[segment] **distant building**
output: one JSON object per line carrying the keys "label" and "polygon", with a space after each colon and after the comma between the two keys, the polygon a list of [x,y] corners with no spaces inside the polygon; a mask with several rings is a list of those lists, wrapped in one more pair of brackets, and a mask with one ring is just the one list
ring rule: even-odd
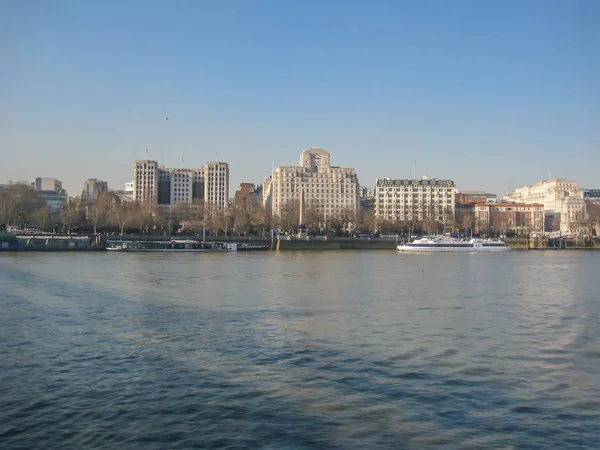
{"label": "distant building", "polygon": [[374,206],[375,202],[373,190],[365,186],[360,186],[359,191],[359,206],[361,210],[367,213],[374,213]]}
{"label": "distant building", "polygon": [[269,207],[274,215],[280,215],[282,208],[287,202],[303,200],[304,205],[300,205],[301,210],[303,206],[307,211],[313,208],[326,219],[341,216],[342,211],[349,209],[355,211],[359,205],[359,184],[357,175],[354,169],[331,166],[330,161],[330,153],[320,148],[311,148],[301,153],[299,165],[277,167],[263,185],[263,204]]}
{"label": "distant building", "polygon": [[134,179],[132,183],[132,195],[134,200],[138,201],[155,203],[163,207],[167,208],[178,203],[186,203],[190,204],[196,199],[202,199],[208,204],[214,204],[221,208],[226,207],[229,193],[229,168],[227,163],[221,162],[209,162],[201,168],[167,168],[155,161],[147,160],[139,160],[134,162]]}
{"label": "distant building", "polygon": [[253,183],[240,183],[234,195],[234,203],[236,207],[241,208],[247,208],[251,207],[255,205],[261,205],[261,200],[260,195],[257,189]]}
{"label": "distant building", "polygon": [[47,178],[39,177],[30,185],[41,197],[45,202],[51,213],[57,213],[61,211],[64,206],[66,206],[68,199],[68,194],[62,187],[62,182],[53,178]]}
{"label": "distant building", "polygon": [[229,165],[224,162],[214,161],[206,163],[203,167],[204,179],[204,199],[207,204],[216,206],[221,209],[227,207],[229,198]]}
{"label": "distant building", "polygon": [[62,182],[54,178],[49,178],[39,177],[32,183],[32,187],[38,192],[45,191],[55,191],[57,192],[62,190]]}
{"label": "distant building", "polygon": [[483,191],[457,191],[455,197],[456,202],[457,206],[460,206],[477,203],[495,203],[497,198],[498,197],[494,194],[487,193]]}
{"label": "distant building", "polygon": [[268,214],[272,214],[272,202],[273,198],[272,193],[272,176],[268,176],[270,177],[266,177],[263,183],[262,194],[262,204],[264,209]]}
{"label": "distant building", "polygon": [[432,219],[442,223],[454,218],[455,212],[455,184],[453,180],[444,180],[423,178],[419,180],[382,178],[376,181],[375,194],[375,217],[380,220],[401,221],[425,220]]}
{"label": "distant building", "polygon": [[542,203],[546,214],[551,214],[555,218],[559,218],[560,222],[560,231],[567,232],[572,232],[580,228],[585,215],[584,200],[584,192],[576,186],[576,182],[567,180],[563,178],[544,180],[535,184],[522,187],[517,189],[511,194],[506,195],[502,199],[503,202],[523,203],[527,204],[536,203]]}
{"label": "distant building", "polygon": [[544,231],[544,205],[540,203],[536,204],[493,203],[492,203],[485,204],[471,204],[467,206],[474,215],[475,223],[475,231],[480,232],[492,229],[499,232],[505,233],[510,232],[521,233],[540,232]]}
{"label": "distant building", "polygon": [[99,180],[95,178],[90,178],[85,181],[83,187],[81,198],[84,200],[89,201],[97,199],[101,193],[108,192],[108,186],[107,182]]}
{"label": "distant building", "polygon": [[374,197],[374,192],[372,188],[365,186],[360,186],[359,189],[359,197],[362,198],[369,198]]}
{"label": "distant building", "polygon": [[111,190],[109,191],[115,194],[119,197],[121,201],[133,201],[133,182],[129,182],[125,183],[125,189],[123,190]]}
{"label": "distant building", "polygon": [[584,201],[593,203],[600,204],[600,189],[582,189],[583,193]]}

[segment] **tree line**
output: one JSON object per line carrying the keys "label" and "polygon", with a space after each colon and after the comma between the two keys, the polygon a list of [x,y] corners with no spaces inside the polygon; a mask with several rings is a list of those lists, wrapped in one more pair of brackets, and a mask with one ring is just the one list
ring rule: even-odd
{"label": "tree line", "polygon": [[[300,227],[300,209],[298,200],[292,200],[282,205],[279,216],[273,216],[258,202],[250,201],[241,206],[230,206],[220,209],[197,198],[191,203],[176,203],[169,212],[153,202],[136,202],[125,199],[113,192],[102,193],[94,200],[88,201],[71,197],[60,211],[53,214],[36,191],[25,185],[11,185],[0,191],[0,229],[7,229],[11,226],[36,228],[40,231],[106,233],[131,233],[163,235],[180,234],[199,234],[204,231],[209,235],[264,235],[272,229],[282,233],[295,234]],[[376,219],[372,213],[350,208],[342,209],[339,215],[326,217],[316,206],[310,204],[305,212],[304,230],[310,234],[344,235],[351,233],[379,232],[406,235],[417,233],[434,233],[452,231],[467,231],[478,227],[473,214],[458,208],[455,215],[443,214],[443,223],[425,215],[423,220],[392,221]],[[589,203],[586,210],[586,219],[591,231],[600,229],[600,205]],[[502,218],[494,216],[489,222],[489,229],[479,231],[488,234],[495,232],[506,234],[509,225]]]}

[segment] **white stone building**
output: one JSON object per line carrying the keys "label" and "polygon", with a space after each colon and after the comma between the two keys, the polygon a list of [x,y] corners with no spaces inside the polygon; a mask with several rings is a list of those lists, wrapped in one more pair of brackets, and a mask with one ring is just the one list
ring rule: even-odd
{"label": "white stone building", "polygon": [[359,206],[359,184],[357,175],[354,169],[330,166],[330,154],[325,150],[318,148],[311,148],[302,152],[300,158],[300,165],[285,166],[277,167],[263,185],[263,205],[275,216],[280,214],[282,206],[287,202],[293,200],[300,201],[302,191],[306,210],[314,208],[323,215],[325,220],[340,216],[344,210],[356,211]]}
{"label": "white stone building", "polygon": [[220,209],[227,206],[229,190],[229,168],[227,163],[221,162],[210,162],[199,168],[167,168],[155,161],[145,160],[139,160],[134,162],[133,185],[133,199],[137,201],[155,203],[166,209],[178,203],[185,203],[192,204],[194,199],[203,199],[206,204],[217,205]]}
{"label": "white stone building", "polygon": [[227,163],[215,161],[207,163],[203,166],[204,180],[204,198],[206,203],[216,205],[220,208],[224,208],[228,205],[229,197],[229,167]]}
{"label": "white stone building", "polygon": [[582,223],[585,219],[585,210],[584,191],[578,188],[575,181],[570,181],[563,178],[544,180],[532,185],[525,186],[517,189],[512,193],[504,196],[502,200],[505,202],[522,203],[538,203],[543,204],[545,213],[552,214],[560,214],[560,231],[567,232],[575,232],[583,228]]}
{"label": "white stone building", "polygon": [[444,224],[455,217],[455,199],[456,187],[453,180],[444,180],[423,178],[419,180],[385,178],[376,180],[375,195],[375,217],[380,220],[401,221],[411,221],[416,220],[420,221],[432,219]]}

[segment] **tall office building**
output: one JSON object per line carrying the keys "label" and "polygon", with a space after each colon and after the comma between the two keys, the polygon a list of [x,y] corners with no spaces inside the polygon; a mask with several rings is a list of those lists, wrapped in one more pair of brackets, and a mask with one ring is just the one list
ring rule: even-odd
{"label": "tall office building", "polygon": [[340,216],[343,210],[348,209],[356,211],[359,206],[359,184],[357,174],[353,168],[343,168],[330,165],[330,154],[321,148],[311,148],[302,152],[300,158],[300,165],[285,166],[277,167],[263,185],[263,203],[266,209],[270,207],[273,215],[279,215],[282,207],[285,203],[292,200],[301,201],[306,204],[300,206],[308,210],[315,208],[326,219]]}
{"label": "tall office building", "polygon": [[224,208],[228,205],[229,197],[229,168],[228,164],[223,162],[214,161],[206,163],[203,167],[204,179],[204,198],[207,203],[215,205],[220,208]]}
{"label": "tall office building", "polygon": [[144,202],[156,203],[160,206],[167,208],[178,203],[191,203],[196,199],[202,199],[208,204],[216,204],[220,208],[227,206],[227,202],[229,191],[229,169],[227,163],[219,162],[210,162],[199,168],[167,168],[155,161],[145,160],[139,160],[134,162],[133,191],[133,200]]}
{"label": "tall office building", "polygon": [[158,192],[159,166],[157,161],[145,160],[136,160],[134,164],[133,183],[133,200],[145,203],[158,203]]}
{"label": "tall office building", "polygon": [[423,220],[432,219],[442,223],[454,217],[455,211],[455,194],[456,188],[453,180],[444,180],[423,178],[419,180],[383,178],[376,181],[375,196],[375,217],[381,220],[402,221]]}

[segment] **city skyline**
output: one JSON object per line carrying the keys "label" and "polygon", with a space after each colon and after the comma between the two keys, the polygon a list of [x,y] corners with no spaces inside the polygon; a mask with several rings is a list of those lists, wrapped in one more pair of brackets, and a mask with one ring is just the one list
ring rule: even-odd
{"label": "city skyline", "polygon": [[[424,179],[439,180],[451,180],[455,182],[457,192],[489,192],[494,194],[499,198],[509,194],[520,188],[533,185],[548,180],[564,179],[575,182],[580,189],[595,189],[598,184],[596,180],[588,184],[582,183],[572,177],[557,175],[549,171],[546,177],[542,177],[525,182],[508,190],[500,192],[489,189],[483,189],[479,186],[467,188],[461,186],[461,181],[451,177],[432,176],[426,173],[419,173],[416,169],[416,159],[411,166],[412,173],[405,176],[384,175],[376,177],[372,184],[362,181],[358,169],[352,168],[356,170],[360,186],[368,189],[374,192],[378,181],[386,179],[399,180],[420,180]],[[96,175],[85,178],[81,177],[82,181],[78,188],[76,184],[71,191],[60,177],[53,174],[43,174],[34,176],[29,179],[24,177],[0,180],[0,185],[6,185],[11,183],[22,184],[29,184],[37,178],[50,178],[60,180],[71,197],[78,197],[81,193],[81,186],[85,186],[86,181],[93,179],[99,179],[108,185],[109,190],[116,191],[126,191],[126,184],[132,184],[135,174],[133,170],[131,179],[127,179],[123,183],[112,184],[106,180],[111,178],[101,175]],[[244,183],[251,183],[257,186],[263,184],[266,178],[272,176],[272,171],[265,171],[265,176],[259,180],[241,178],[238,182],[229,181],[229,200],[233,199],[236,187]],[[180,160],[179,166],[173,165],[169,170],[175,171],[179,169],[194,170],[192,165],[188,164],[182,165]],[[149,156],[149,159],[141,158],[134,161],[149,161],[156,162],[165,167],[170,166]],[[197,167],[216,162],[231,166],[229,162],[222,160],[208,160]],[[272,163],[274,168],[294,166],[298,166],[298,161],[279,165]],[[304,152],[312,149],[325,150],[319,147],[314,146],[305,149]],[[349,166],[342,164],[336,166],[343,168]],[[128,162],[129,169],[132,162]]]}
{"label": "city skyline", "polygon": [[118,3],[42,2],[0,4],[1,55],[11,69],[1,74],[0,156],[9,163],[0,165],[0,181],[32,180],[39,176],[59,178],[70,193],[78,192],[86,178],[100,178],[119,190],[131,179],[130,162],[146,157],[176,168],[184,157],[186,167],[198,167],[215,156],[231,165],[230,189],[242,182],[261,183],[274,166],[296,164],[298,151],[315,146],[333,153],[339,163],[356,169],[361,185],[374,187],[376,178],[413,178],[413,161],[417,159],[417,176],[455,180],[459,190],[486,190],[500,195],[549,176],[576,180],[579,186],[594,188],[598,177],[594,162],[600,157],[600,82],[595,75],[600,69],[599,3],[584,0],[571,2],[548,1],[485,3],[464,2],[421,4],[398,2],[340,4],[309,2],[293,5],[265,1],[254,5],[183,2]]}

